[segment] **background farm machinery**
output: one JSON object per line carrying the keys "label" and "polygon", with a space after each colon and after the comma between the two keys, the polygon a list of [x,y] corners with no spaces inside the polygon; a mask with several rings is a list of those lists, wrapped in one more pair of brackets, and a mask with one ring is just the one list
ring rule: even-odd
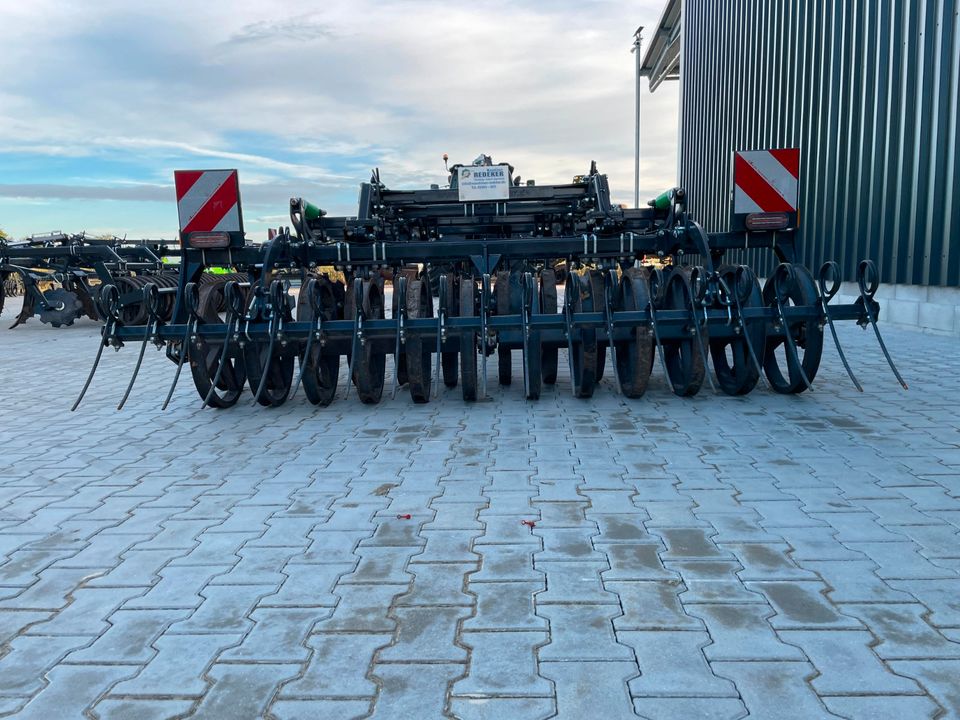
{"label": "background farm machinery", "polygon": [[[24,296],[22,308],[12,327],[16,327],[36,314],[42,322],[58,327],[72,325],[75,319],[84,315],[94,320],[101,320],[96,299],[102,287],[112,285],[119,291],[124,307],[124,321],[130,324],[145,323],[148,318],[141,301],[143,286],[153,283],[164,298],[160,306],[161,317],[167,322],[172,318],[179,277],[179,266],[164,263],[164,258],[180,255],[176,240],[130,240],[123,238],[107,238],[58,232],[34,236],[22,242],[0,242],[0,311],[3,306],[7,288],[14,287]],[[217,279],[207,274],[204,281]]]}
{"label": "background farm machinery", "polygon": [[[486,395],[488,358],[496,354],[499,384],[510,385],[515,353],[519,353],[524,397],[538,399],[543,385],[557,382],[560,351],[564,350],[574,396],[590,397],[609,366],[615,388],[629,398],[643,396],[658,359],[668,387],[679,396],[695,395],[704,383],[733,396],[750,392],[762,378],[777,393],[799,393],[811,387],[819,368],[825,328],[843,319],[876,328],[876,269],[869,260],[859,265],[860,298],[853,304],[830,305],[841,284],[835,263],[826,263],[815,278],[797,259],[787,218],[757,218],[753,230],[709,235],[687,214],[683,189],[673,189],[639,210],[612,205],[607,180],[595,167],[569,184],[538,186],[515,181],[510,165],[454,166],[451,188],[408,191],[388,190],[376,172],[362,188],[356,217],[332,217],[301,198],[290,200],[291,227],[279,229],[265,245],[249,245],[244,239],[236,171],[192,171],[177,174],[182,250],[179,284],[170,320],[162,310],[165,288],[148,280],[134,299],[147,315],[145,323],[128,322],[128,299],[117,284],[104,286],[97,303],[106,322],[96,360],[77,403],[88,389],[105,347],[137,342],[141,352],[120,407],[130,395],[148,343],[163,347],[177,367],[164,407],[187,363],[203,404],[223,408],[236,404],[248,386],[257,404],[280,406],[301,387],[310,402],[327,406],[337,393],[342,362],[361,402],[378,403],[387,381],[387,356],[393,356],[392,391],[406,384],[414,402],[427,402],[443,382],[470,402]],[[730,250],[769,248],[780,262],[762,285],[751,268],[724,261]],[[204,285],[201,280],[209,266],[233,267],[244,279]],[[562,290],[551,266],[559,257],[569,269]]]}

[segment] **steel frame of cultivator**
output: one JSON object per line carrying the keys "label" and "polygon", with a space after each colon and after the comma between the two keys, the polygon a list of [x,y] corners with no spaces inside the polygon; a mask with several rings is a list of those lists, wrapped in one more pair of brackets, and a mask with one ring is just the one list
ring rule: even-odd
{"label": "steel frame of cultivator", "polygon": [[[211,234],[182,233],[182,269],[172,320],[163,319],[159,287],[148,282],[136,299],[148,314],[145,324],[124,323],[125,299],[115,286],[104,287],[97,302],[106,321],[96,359],[74,409],[86,394],[106,347],[138,342],[140,357],[118,408],[129,398],[148,344],[160,346],[178,367],[162,407],[168,404],[186,363],[204,405],[225,408],[237,403],[248,385],[255,403],[278,407],[302,387],[310,403],[327,406],[336,396],[342,356],[346,358],[348,380],[363,403],[379,402],[386,384],[386,356],[393,355],[392,389],[407,384],[414,402],[427,402],[440,388],[460,385],[465,401],[487,396],[487,358],[497,353],[499,383],[511,384],[512,352],[520,351],[524,397],[537,400],[544,384],[556,383],[559,349],[566,349],[573,396],[590,397],[603,376],[608,352],[617,391],[632,399],[643,395],[657,361],[673,393],[694,396],[705,382],[730,395],[748,394],[762,378],[777,393],[799,393],[812,387],[819,366],[825,327],[829,327],[848,374],[860,390],[837,338],[833,322],[849,320],[872,326],[894,373],[906,389],[885,347],[876,324],[878,273],[870,260],[859,263],[859,299],[851,304],[831,305],[841,283],[835,262],[824,263],[816,278],[796,260],[791,230],[708,234],[687,214],[683,190],[671,190],[667,203],[631,211],[610,205],[606,178],[594,168],[570,185],[511,187],[508,201],[461,202],[455,190],[389,191],[376,174],[362,187],[357,218],[333,218],[297,199],[291,201],[291,230],[282,229],[265,245],[246,245],[241,233],[222,233],[221,247],[209,247]],[[762,287],[750,267],[722,263],[727,250],[769,248],[781,262]],[[209,266],[235,267],[247,280],[202,286],[200,281]],[[561,302],[549,261],[564,257],[570,269]],[[392,317],[386,318],[385,277],[393,273]],[[641,264],[646,256],[674,260],[665,270]],[[346,285],[320,272],[325,266],[344,274]],[[290,294],[290,279],[301,281],[297,303]],[[430,293],[431,278],[440,289],[436,306]]]}

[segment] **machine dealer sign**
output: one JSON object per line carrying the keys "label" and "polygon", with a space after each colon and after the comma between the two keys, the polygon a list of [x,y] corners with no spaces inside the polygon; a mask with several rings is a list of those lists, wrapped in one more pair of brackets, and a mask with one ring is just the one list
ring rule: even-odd
{"label": "machine dealer sign", "polygon": [[507,166],[503,165],[493,166],[460,166],[459,171],[458,184],[460,201],[508,200],[510,196],[510,180]]}

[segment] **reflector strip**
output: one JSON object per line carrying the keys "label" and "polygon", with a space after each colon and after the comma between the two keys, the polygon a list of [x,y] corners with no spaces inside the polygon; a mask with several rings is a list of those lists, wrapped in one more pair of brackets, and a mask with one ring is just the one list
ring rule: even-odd
{"label": "reflector strip", "polygon": [[175,177],[181,233],[220,231],[225,232],[241,232],[237,172],[233,170],[216,170],[214,171],[175,171]]}
{"label": "reflector strip", "polygon": [[778,212],[793,213],[797,212],[798,196],[799,150],[795,149],[742,152],[735,153],[734,168],[734,179],[735,187],[734,214],[745,214],[761,212]]}

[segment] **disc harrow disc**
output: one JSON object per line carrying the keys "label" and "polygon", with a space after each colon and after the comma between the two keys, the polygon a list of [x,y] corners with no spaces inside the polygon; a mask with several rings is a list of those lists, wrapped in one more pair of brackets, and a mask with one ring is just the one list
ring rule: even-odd
{"label": "disc harrow disc", "polygon": [[[592,327],[582,327],[575,331],[572,340],[572,351],[571,362],[575,395],[579,398],[588,398],[592,397],[598,378],[598,359],[599,352],[596,329]],[[596,308],[593,284],[589,278],[571,273],[567,278],[566,293],[574,293],[570,299],[575,320],[578,314],[594,312]]]}
{"label": "disc harrow disc", "polygon": [[[213,386],[220,364],[223,347],[221,342],[209,342],[198,335],[189,347],[189,363],[195,386],[201,398],[207,399],[207,404],[216,408],[225,408],[233,406],[242,394],[246,379],[246,374],[239,347],[231,339],[215,389]],[[201,289],[197,313],[205,323],[223,323],[216,309],[223,304],[224,286],[205,285]]]}
{"label": "disc harrow disc", "polygon": [[[692,312],[691,319],[686,328],[687,332],[686,337],[678,340],[664,340],[663,345],[666,365],[675,394],[682,397],[695,395],[700,389],[705,377],[704,361],[698,346],[699,341],[693,330]],[[674,268],[667,281],[663,302],[663,310],[683,310],[690,313],[693,306],[693,293],[690,281],[690,268]],[[698,331],[706,334],[705,327]]]}
{"label": "disc harrow disc", "polygon": [[[589,272],[589,281],[593,298],[593,312],[603,312],[605,300],[604,281],[604,275],[603,271],[594,269]],[[606,345],[602,343],[598,343],[597,355],[596,384],[602,380],[605,371],[606,349]]]}
{"label": "disc harrow disc", "polygon": [[[357,358],[353,359],[353,381],[361,401],[366,404],[374,404],[379,402],[382,396],[385,378],[386,353],[375,348],[373,342],[359,342]],[[383,289],[380,278],[363,280],[362,308],[367,319],[381,319],[385,317],[385,311]],[[346,292],[344,319],[353,320],[356,316],[355,300],[352,292]]]}
{"label": "disc harrow disc", "polygon": [[[546,314],[556,315],[558,311],[557,276],[555,271],[551,269],[544,269],[540,274],[539,279],[540,303],[541,313]],[[541,358],[542,382],[548,385],[556,384],[558,367],[558,347],[541,347]]]}
{"label": "disc harrow disc", "polygon": [[[501,271],[496,274],[496,281],[494,290],[496,301],[496,314],[502,316],[511,314],[515,310],[512,300],[513,292],[511,286],[516,283],[516,275],[508,271]],[[512,381],[512,359],[510,349],[501,344],[497,347],[498,359],[498,379],[500,385],[509,386]],[[519,305],[517,302],[517,310]]]}
{"label": "disc harrow disc", "polygon": [[[406,349],[407,368],[411,397],[416,404],[429,402],[432,383],[432,349],[430,341],[425,341],[421,335],[408,334],[405,345]],[[408,285],[406,298],[407,316],[412,319],[433,317],[433,305],[429,282],[425,279],[412,280]]]}
{"label": "disc harrow disc", "polygon": [[[458,383],[458,351],[441,351],[441,368],[444,385],[449,388],[455,388]],[[446,280],[447,316],[452,317],[458,315],[459,301],[459,290],[454,273],[449,271],[445,276]]]}
{"label": "disc harrow disc", "polygon": [[[314,341],[311,346],[309,356],[306,356],[306,345],[300,350],[299,359],[303,374],[302,379],[305,394],[309,402],[315,405],[328,406],[334,398],[337,388],[340,364],[340,354],[328,351],[319,342]],[[316,278],[317,284],[318,303],[323,322],[339,319],[338,296],[342,297],[343,292],[342,287],[325,277]],[[308,283],[303,282],[297,304],[297,321],[312,322],[316,319],[311,305],[306,296]]]}
{"label": "disc harrow disc", "polygon": [[[616,372],[623,394],[629,398],[640,398],[647,389],[655,357],[655,345],[652,331],[648,324],[642,323],[630,329],[630,336],[628,340],[616,342]],[[618,310],[634,312],[647,310],[650,299],[649,275],[645,268],[629,268],[622,275],[619,288]]]}
{"label": "disc harrow disc", "polygon": [[[463,330],[460,336],[460,367],[462,396],[465,401],[477,401],[478,392],[477,353],[477,333],[472,330]],[[458,317],[473,317],[477,316],[476,299],[476,282],[473,276],[465,275],[460,278]]]}
{"label": "disc harrow disc", "polygon": [[[725,393],[733,396],[746,394],[754,389],[760,377],[754,359],[751,355],[751,345],[754,353],[762,353],[766,342],[766,321],[762,319],[743,319],[741,335],[731,338],[717,339],[711,338],[709,346],[711,357],[719,387]],[[762,307],[764,303],[758,282],[752,272],[738,272],[738,266],[721,266],[718,272],[722,280],[731,293],[736,293],[741,310]]]}
{"label": "disc harrow disc", "polygon": [[62,288],[56,288],[44,293],[44,298],[49,305],[50,309],[41,309],[39,315],[40,321],[58,328],[64,325],[69,326],[73,324],[74,320],[80,316],[83,308],[83,304],[76,293]]}
{"label": "disc harrow disc", "polygon": [[[803,392],[807,387],[792,354],[786,346],[786,338],[767,335],[763,363],[764,371],[771,386],[777,393],[794,394]],[[801,365],[808,381],[813,382],[819,367],[823,346],[823,329],[816,318],[790,322],[787,328],[794,340]],[[783,306],[818,306],[819,298],[816,283],[810,272],[803,265],[792,265],[793,270],[791,280],[784,289],[786,296]],[[776,307],[774,279],[770,277],[765,284],[762,295],[764,306]],[[782,373],[781,364],[787,367],[787,377]]]}

